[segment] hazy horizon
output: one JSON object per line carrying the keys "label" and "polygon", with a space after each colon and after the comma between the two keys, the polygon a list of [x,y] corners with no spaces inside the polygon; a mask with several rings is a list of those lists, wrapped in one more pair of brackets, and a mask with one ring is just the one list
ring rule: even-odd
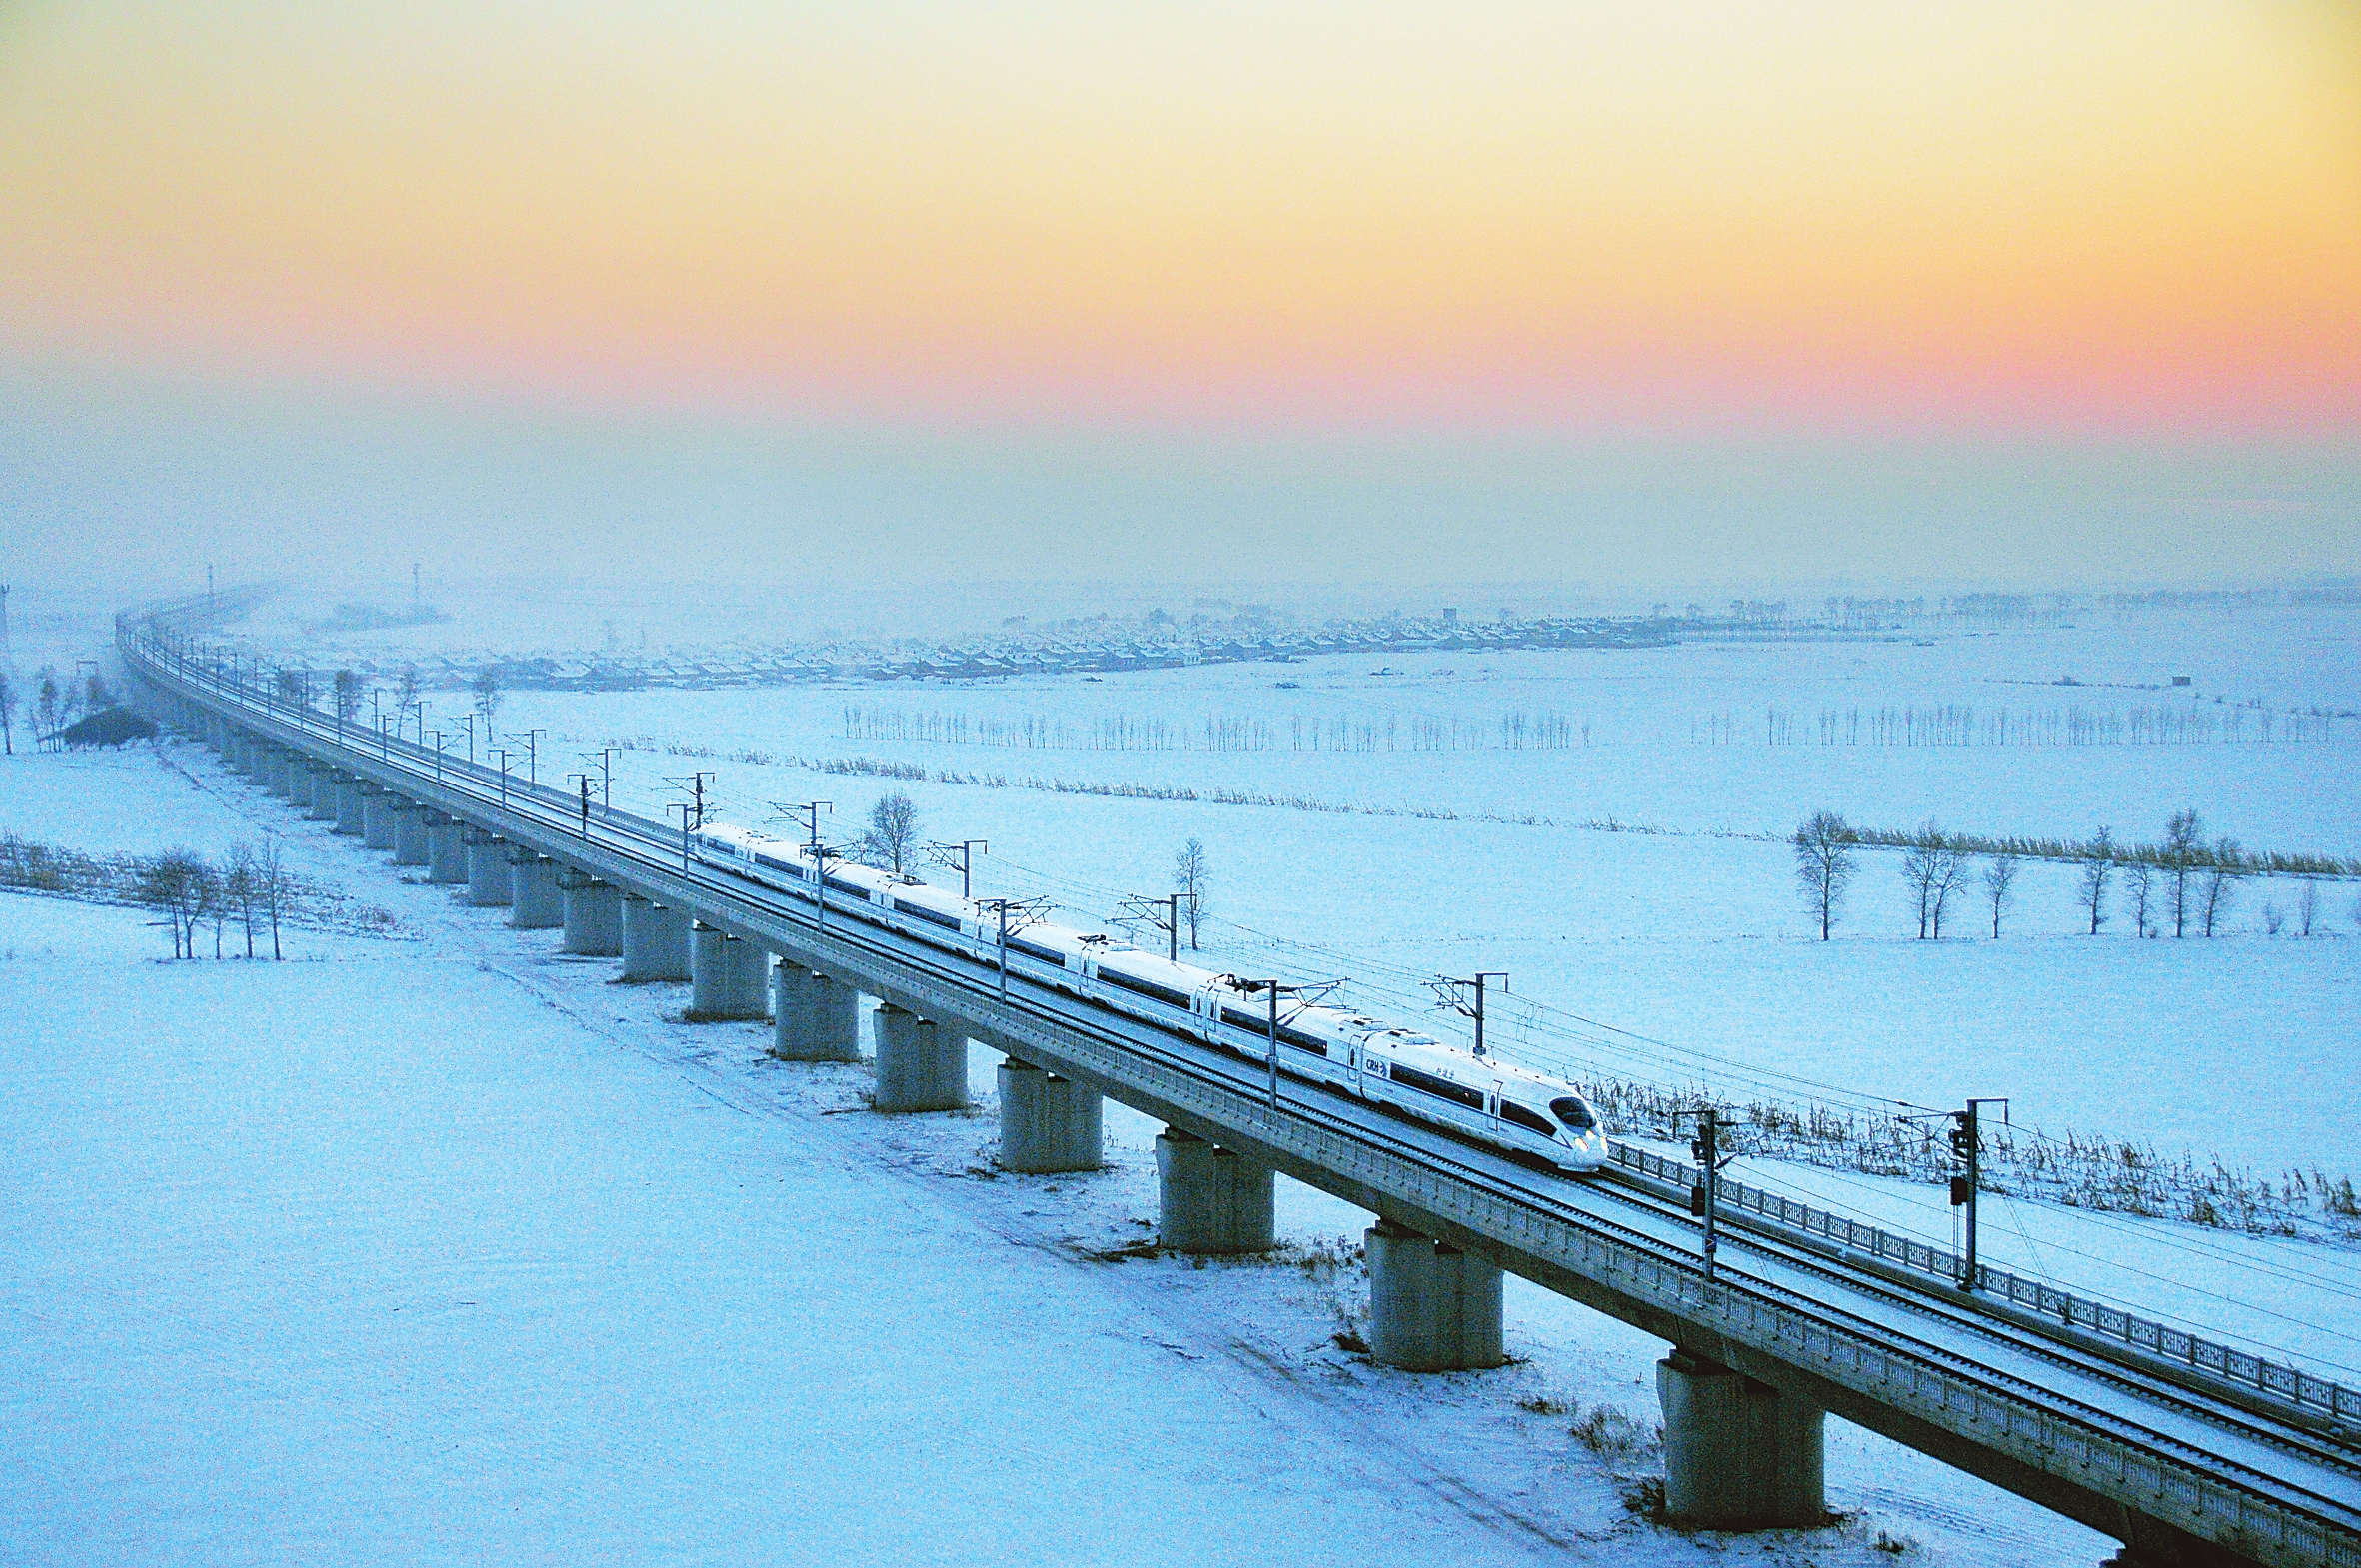
{"label": "hazy horizon", "polygon": [[1610,593],[1805,584],[2184,585],[2361,572],[2361,21],[2333,4],[1924,6],[1841,0],[1769,14],[1699,1],[1664,8],[1334,12],[1313,4],[1112,15],[1066,4],[615,8],[190,5],[10,7],[0,38],[0,579],[183,589],[203,573],[379,580],[423,559],[449,575],[852,586],[1091,581],[1373,583],[1408,593],[1497,578],[1576,582]]}

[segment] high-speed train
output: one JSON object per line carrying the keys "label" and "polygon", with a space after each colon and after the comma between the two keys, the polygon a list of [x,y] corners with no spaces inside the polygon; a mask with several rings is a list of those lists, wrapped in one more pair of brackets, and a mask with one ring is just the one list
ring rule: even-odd
{"label": "high-speed train", "polygon": [[[1082,1001],[1195,1038],[1222,1052],[1267,1068],[1273,1050],[1266,993],[1247,991],[1235,977],[1144,951],[1108,936],[1040,922],[1009,931],[1003,954],[999,912],[919,880],[833,858],[826,861],[826,916],[877,925],[993,969],[1007,958],[1011,971],[1065,990]],[[1275,1047],[1281,1076],[1370,1102],[1519,1158],[1577,1174],[1597,1171],[1610,1157],[1605,1135],[1593,1108],[1573,1083],[1344,1009],[1314,1003],[1281,1008]],[[810,903],[815,900],[813,861],[803,845],[748,828],[713,822],[691,833],[691,849],[699,861]]]}

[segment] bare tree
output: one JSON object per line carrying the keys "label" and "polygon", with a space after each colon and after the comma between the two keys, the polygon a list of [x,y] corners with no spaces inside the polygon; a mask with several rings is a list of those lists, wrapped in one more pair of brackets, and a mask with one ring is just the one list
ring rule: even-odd
{"label": "bare tree", "polygon": [[174,932],[175,958],[193,958],[196,924],[211,906],[218,887],[211,867],[193,850],[174,847],[147,863],[139,892],[142,901],[165,912]]}
{"label": "bare tree", "polygon": [[2097,934],[2105,919],[2105,896],[2114,867],[2113,846],[2110,829],[2102,825],[2085,849],[2079,887],[2079,898],[2088,915],[2088,934]]}
{"label": "bare tree", "polygon": [[339,725],[350,725],[356,716],[362,687],[360,677],[352,669],[340,669],[334,674],[332,686],[334,715]]}
{"label": "bare tree", "polygon": [[116,707],[116,701],[108,684],[95,669],[87,678],[85,688],[85,706],[87,712],[95,713]]}
{"label": "bare tree", "polygon": [[503,692],[496,668],[487,665],[469,684],[473,697],[473,706],[489,733],[503,698]]}
{"label": "bare tree", "polygon": [[2144,937],[2152,934],[2150,918],[2156,874],[2155,868],[2145,859],[2131,861],[2125,871],[2126,884],[2131,900],[2135,917],[2135,936]]}
{"label": "bare tree", "polygon": [[247,959],[253,960],[256,917],[261,891],[258,885],[259,871],[257,851],[251,843],[243,842],[233,845],[226,863],[223,878],[223,901],[236,907],[242,924]]}
{"label": "bare tree", "polygon": [[2235,891],[2235,881],[2242,874],[2243,852],[2236,840],[2224,837],[2214,847],[2213,856],[2200,885],[2200,911],[2203,935],[2208,938],[2214,937],[2217,919],[2226,913]]}
{"label": "bare tree", "polygon": [[1204,892],[1208,880],[1207,857],[1202,840],[1191,835],[1178,850],[1175,863],[1175,885],[1185,901],[1185,915],[1191,951],[1199,949],[1200,925],[1204,910]]}
{"label": "bare tree", "polygon": [[213,931],[214,958],[218,961],[222,958],[223,937],[225,922],[235,902],[228,885],[229,873],[225,868],[209,866],[207,872],[209,894],[205,912],[210,915]]}
{"label": "bare tree", "polygon": [[1946,844],[1935,889],[1932,910],[1933,939],[1940,940],[1943,920],[1949,898],[1963,889],[1968,881],[1968,856],[1957,847]]}
{"label": "bare tree", "polygon": [[20,703],[20,698],[6,671],[0,669],[0,747],[4,747],[5,755],[13,756],[13,717]]}
{"label": "bare tree", "polygon": [[54,669],[45,665],[38,673],[35,704],[36,740],[48,739],[54,743],[59,720],[60,690]]}
{"label": "bare tree", "polygon": [[2013,855],[1994,855],[1987,861],[1982,878],[1982,884],[1990,906],[1993,939],[2000,939],[2003,911],[2013,898],[2013,885],[2019,869],[2019,862]]}
{"label": "bare tree", "polygon": [[[405,663],[401,672],[394,676],[394,736],[402,732],[402,726],[417,717],[411,714],[411,707],[418,702],[418,665]],[[417,740],[421,747],[425,747],[425,733],[420,733]],[[425,723],[421,717],[419,723]]]}
{"label": "bare tree", "polygon": [[869,812],[868,825],[857,840],[857,853],[864,862],[899,875],[904,874],[906,860],[919,840],[919,815],[914,802],[907,793],[898,791],[881,797]]}
{"label": "bare tree", "polygon": [[2285,915],[2274,900],[2266,900],[2262,913],[2264,927],[2267,934],[2274,937],[2280,935],[2285,923]]}
{"label": "bare tree", "polygon": [[172,933],[176,960],[183,956],[181,928],[179,914],[185,883],[192,872],[193,853],[173,849],[145,864],[136,894],[140,902],[165,914],[167,924]]}
{"label": "bare tree", "polygon": [[219,898],[219,878],[213,867],[200,857],[194,857],[193,870],[184,883],[181,905],[185,947],[188,956],[194,959],[196,930],[201,919],[214,908]]}
{"label": "bare tree", "polygon": [[2193,809],[2184,809],[2170,817],[2161,853],[2164,869],[2171,879],[2170,898],[2177,938],[2184,936],[2189,899],[2189,882],[2197,867],[2202,846],[2201,820]]}
{"label": "bare tree", "polygon": [[1964,856],[1951,842],[1937,822],[1931,818],[1922,825],[1903,862],[1904,879],[1915,895],[1919,940],[1931,935],[1939,941],[1942,917],[1947,900],[1965,880]]}
{"label": "bare tree", "polygon": [[1792,837],[1799,890],[1810,912],[1817,918],[1822,941],[1830,940],[1835,914],[1855,870],[1855,835],[1839,814],[1820,810],[1800,823]]}
{"label": "bare tree", "polygon": [[255,857],[253,880],[257,896],[268,919],[271,935],[274,961],[284,960],[280,939],[281,906],[289,888],[289,878],[284,866],[281,840],[276,833],[266,835]]}
{"label": "bare tree", "polygon": [[2298,916],[2301,936],[2308,938],[2314,935],[2319,916],[2319,895],[2317,879],[2305,878],[2298,906]]}

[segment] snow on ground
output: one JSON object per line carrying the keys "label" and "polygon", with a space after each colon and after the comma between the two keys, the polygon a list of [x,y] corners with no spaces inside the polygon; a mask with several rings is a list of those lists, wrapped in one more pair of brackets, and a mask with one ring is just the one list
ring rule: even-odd
{"label": "snow on ground", "polygon": [[[991,1116],[879,1118],[859,1107],[866,1069],[773,1063],[761,1027],[681,1025],[682,987],[613,985],[611,963],[561,957],[552,932],[521,933],[328,834],[177,745],[91,760],[26,759],[0,770],[0,826],[89,829],[80,848],[127,848],[156,827],[209,853],[266,828],[285,832],[291,866],[387,904],[421,942],[298,932],[290,964],[157,961],[166,943],[136,912],[0,895],[0,1053],[5,1053],[0,1288],[12,1353],[0,1370],[12,1550],[22,1561],[357,1561],[1521,1562],[1604,1556],[1663,1563],[1882,1561],[1881,1532],[1944,1564],[2097,1561],[2109,1544],[1954,1472],[1831,1421],[1830,1500],[1858,1516],[1835,1532],[1693,1540],[1640,1522],[1622,1498],[1651,1467],[1653,1341],[1512,1279],[1507,1370],[1432,1378],[1390,1372],[1337,1348],[1332,1334],[1366,1303],[1352,1244],[1368,1216],[1283,1181],[1277,1260],[1226,1264],[1122,1255],[1155,1214],[1148,1123],[1110,1116],[1111,1169],[1085,1177],[1014,1178],[993,1171]],[[1624,1413],[1641,1445],[1610,1463],[1574,1439],[1576,1414]]]}
{"label": "snow on ground", "polygon": [[[839,842],[887,789],[909,790],[931,838],[988,838],[978,890],[1048,895],[1085,924],[1109,917],[1123,894],[1165,891],[1179,842],[1202,837],[1213,868],[1208,963],[1308,978],[1349,976],[1359,1005],[1449,1031],[1419,981],[1432,974],[1508,969],[1516,1000],[1495,1003],[1493,1040],[1533,1063],[1789,1102],[1886,1098],[1934,1107],[2004,1093],[2018,1122],[2214,1157],[2263,1173],[2353,1173],[2345,1131],[2361,1117],[2361,884],[2321,882],[2318,937],[2270,936],[2265,909],[2292,917],[2302,885],[2288,878],[2245,882],[2217,940],[2137,940],[2118,888],[2106,931],[2090,936],[2070,866],[2028,863],[1997,942],[1973,885],[1938,943],[1918,941],[1896,853],[1866,852],[1835,942],[1811,940],[1780,833],[1823,804],[1859,822],[2078,836],[2103,821],[2146,839],[2182,804],[2255,846],[2352,855],[2361,795],[2350,718],[2314,741],[2143,746],[1781,746],[1692,742],[1693,722],[1725,713],[1760,733],[1763,712],[1912,706],[2119,711],[2142,705],[2352,710],[2361,648],[2348,607],[2244,613],[2111,616],[2086,626],[1894,643],[1698,646],[1656,652],[1339,659],[972,687],[854,684],[816,689],[506,697],[502,734],[541,728],[545,777],[601,767],[595,749],[617,739],[648,747],[613,756],[616,804],[658,814],[691,770],[707,770],[721,816],[790,830],[782,804],[830,798]],[[2178,1224],[1997,1203],[1981,1241],[1996,1262],[2341,1376],[2361,1366],[2361,1259]],[[1463,722],[1489,737],[1512,713],[1581,715],[1595,743],[1561,750],[1295,751],[1288,721],[1376,720]],[[1941,1241],[1952,1223],[1929,1189],[1761,1164],[1748,1178]],[[881,739],[862,714],[1062,726],[1085,744],[1061,749]],[[1261,719],[1278,739],[1265,751],[1089,749],[1118,719],[1198,734],[1206,717]],[[923,767],[923,782],[831,774],[791,763],[852,756]],[[1021,788],[1028,780],[1193,788],[1196,801]],[[1220,789],[1391,813],[1212,802]],[[941,782],[943,772],[1008,780],[1020,788]]]}
{"label": "snow on ground", "polygon": [[[501,728],[542,727],[560,777],[610,738],[650,737],[658,748],[615,757],[615,803],[658,814],[691,770],[710,770],[720,815],[790,831],[779,802],[833,799],[832,832],[847,839],[870,802],[891,788],[913,794],[930,837],[990,839],[980,890],[1053,893],[1069,909],[1103,920],[1125,892],[1164,892],[1179,842],[1201,836],[1212,864],[1211,910],[1246,931],[1217,928],[1216,960],[1356,979],[1364,1005],[1398,1011],[1427,1004],[1418,976],[1506,968],[1516,994],[1607,1027],[1540,1030],[1518,1004],[1503,1009],[1524,1050],[1656,1081],[1709,1080],[1738,1098],[1807,1096],[1817,1084],[1937,1106],[1974,1094],[2009,1094],[2022,1120],[2195,1150],[2268,1171],[2340,1165],[2344,1129],[2361,1117],[2361,1077],[2345,1069],[2361,1040],[2353,882],[2323,882],[2321,937],[2270,937],[2259,927],[2264,904],[2291,910],[2301,890],[2286,878],[2245,883],[2218,941],[2136,941],[2120,907],[2100,936],[2085,935],[2070,867],[2035,862],[2024,870],[1997,944],[1971,885],[1938,944],[1917,941],[1896,853],[1867,852],[1834,943],[1809,940],[1785,843],[1464,819],[1478,809],[1514,807],[1576,821],[1605,816],[1558,771],[1604,764],[1560,754],[1342,756],[1053,753],[841,742],[834,712],[860,693],[796,691],[597,696],[511,693]],[[969,774],[1174,784],[1350,800],[1342,778],[1461,814],[1460,820],[1103,796],[832,775],[745,757],[874,756]],[[2250,748],[2286,772],[2281,794],[2349,795],[2348,745]],[[1678,744],[1627,759],[1668,779],[1734,750]],[[1967,820],[1990,781],[1964,778],[1916,785],[1955,796],[1954,825],[2004,826],[1988,807]],[[1868,818],[1841,790],[1812,791],[1758,813],[1789,825],[1814,798]],[[2215,1092],[2227,1080],[2308,1090],[2270,1095],[2251,1116]],[[2216,813],[2263,791],[2227,778],[2197,802]],[[2090,748],[2067,765],[2147,764],[2132,748]],[[1928,757],[1836,759],[1891,778]],[[1734,809],[1763,790],[1726,775],[1713,782]],[[2350,849],[2342,822],[2306,836],[2315,847]],[[1712,827],[1651,811],[1624,816],[1680,829]],[[2086,831],[2053,815],[2022,824],[2032,830]],[[2137,821],[2099,798],[2082,815]],[[2063,755],[2016,752],[2017,765],[2046,768]],[[1906,826],[1924,812],[1916,802],[1888,818]]]}

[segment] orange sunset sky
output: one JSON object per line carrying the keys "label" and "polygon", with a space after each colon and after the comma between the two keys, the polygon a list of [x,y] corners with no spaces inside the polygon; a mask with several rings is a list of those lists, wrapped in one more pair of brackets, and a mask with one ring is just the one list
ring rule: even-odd
{"label": "orange sunset sky", "polygon": [[[1417,446],[1430,516],[1496,440],[1532,453],[1611,442],[1759,455],[1789,442],[1868,527],[1858,444],[2057,444],[2185,462],[2267,450],[2237,481],[2178,472],[2146,490],[2296,507],[2300,540],[2277,568],[2347,568],[2361,411],[2361,8],[2332,3],[1329,6],[527,4],[35,3],[0,4],[0,333],[10,405],[47,436],[17,451],[10,488],[46,527],[95,515],[96,451],[159,465],[157,440],[220,446],[250,420],[285,454],[384,420],[399,426],[420,512],[452,504],[432,483],[452,410],[533,422],[539,468],[576,432],[844,433],[927,448],[930,486],[956,488],[976,442],[1014,441],[1047,473],[1058,441],[1087,441],[1101,473],[1124,471],[1123,441],[1220,467],[1221,443],[1309,442],[1284,464],[1297,508],[1319,492],[1320,451]],[[1148,524],[1172,472],[1118,483],[1111,518]],[[1977,485],[2053,508],[2022,463]],[[715,501],[758,537],[798,518]],[[237,484],[297,505],[261,468]],[[288,433],[328,407],[337,435]],[[175,508],[219,505],[184,481]]]}

